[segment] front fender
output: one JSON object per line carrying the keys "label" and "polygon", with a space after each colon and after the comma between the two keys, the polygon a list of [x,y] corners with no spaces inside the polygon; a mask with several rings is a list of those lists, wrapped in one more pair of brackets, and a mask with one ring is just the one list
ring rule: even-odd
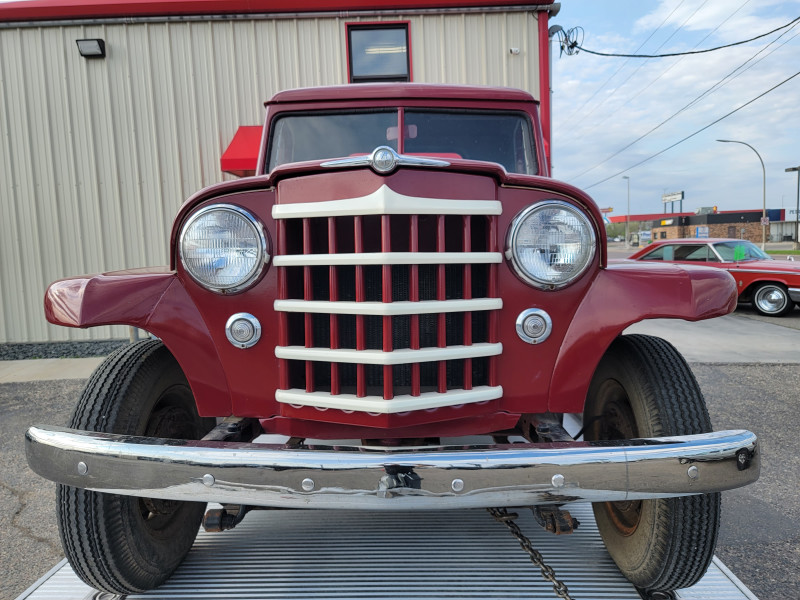
{"label": "front fender", "polygon": [[551,380],[549,409],[553,412],[582,412],[589,386],[600,359],[615,338],[627,327],[642,320],[658,318],[673,318],[696,321],[729,314],[736,308],[737,292],[735,280],[728,272],[719,269],[685,265],[621,262],[613,263],[599,273],[577,310],[561,346]]}
{"label": "front fender", "polygon": [[213,341],[202,317],[173,270],[145,268],[60,280],[50,285],[46,292],[44,301],[45,315],[50,323],[69,327],[84,328],[103,325],[126,325],[144,329],[161,339],[178,361],[190,384],[200,416],[226,416],[231,414],[231,400],[226,378]]}

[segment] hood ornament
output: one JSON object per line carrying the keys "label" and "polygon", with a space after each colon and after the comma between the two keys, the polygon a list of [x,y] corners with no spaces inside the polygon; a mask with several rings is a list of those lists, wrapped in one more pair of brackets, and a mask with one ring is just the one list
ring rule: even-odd
{"label": "hood ornament", "polygon": [[370,155],[351,157],[324,162],[320,165],[325,168],[340,168],[368,166],[377,173],[383,175],[391,173],[399,166],[438,167],[445,167],[450,166],[449,162],[437,159],[399,154],[389,146],[379,146]]}

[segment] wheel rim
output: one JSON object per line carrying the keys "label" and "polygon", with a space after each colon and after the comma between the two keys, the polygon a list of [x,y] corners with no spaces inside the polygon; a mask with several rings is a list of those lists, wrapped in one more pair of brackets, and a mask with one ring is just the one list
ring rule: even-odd
{"label": "wheel rim", "polygon": [[[157,437],[175,439],[192,439],[196,436],[195,427],[195,417],[186,407],[186,389],[180,386],[176,386],[165,391],[159,399],[148,420],[144,434],[147,437]],[[161,532],[167,528],[185,503],[181,501],[146,498],[138,498],[138,510],[144,524],[153,534]]]}
{"label": "wheel rim", "polygon": [[756,292],[754,301],[758,309],[762,312],[772,314],[781,312],[786,308],[788,301],[788,297],[784,290],[777,286],[771,285],[762,287]]}
{"label": "wheel rim", "polygon": [[[611,380],[605,383],[599,394],[600,420],[595,439],[602,440],[618,440],[635,438],[639,436],[635,418],[627,394],[624,389],[618,382]],[[642,500],[628,501],[606,502],[604,506],[610,520],[621,536],[630,536],[636,531],[640,522],[642,513]]]}

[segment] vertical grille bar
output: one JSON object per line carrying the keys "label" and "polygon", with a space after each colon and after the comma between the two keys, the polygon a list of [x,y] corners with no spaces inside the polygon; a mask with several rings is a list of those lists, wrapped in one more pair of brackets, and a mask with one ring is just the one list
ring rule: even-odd
{"label": "vertical grille bar", "polygon": [[[288,315],[284,312],[278,312],[278,343],[282,346],[287,346],[289,342],[288,329]],[[281,256],[287,254],[286,241],[286,222],[283,220],[277,220],[277,238],[278,252]],[[289,383],[288,362],[284,359],[279,359],[278,363],[279,375],[279,389],[284,390],[289,390]],[[288,290],[287,273],[285,267],[278,269],[278,298],[284,300],[288,298]]]}
{"label": "vertical grille bar", "polygon": [[[329,268],[329,300],[333,302],[338,301],[338,286],[337,267],[332,265]],[[340,370],[338,362],[330,362],[331,394],[336,395],[340,394]],[[333,255],[337,253],[336,234],[336,221],[334,217],[328,217],[328,252]],[[330,314],[330,345],[331,349],[339,349],[339,341],[338,314]]]}
{"label": "vertical grille bar", "polygon": [[[419,290],[419,265],[413,264],[410,269],[409,286],[409,301],[416,302],[420,300]],[[410,222],[409,246],[410,252],[419,252],[419,219],[417,215],[412,215]],[[411,316],[410,323],[410,348],[417,351],[420,347],[419,316],[415,314]],[[411,369],[411,396],[419,396],[421,392],[420,375],[420,367],[419,363],[413,363]]]}
{"label": "vertical grille bar", "polygon": [[[472,223],[471,216],[468,215],[463,217],[463,234],[462,251],[466,253],[471,252],[472,245],[471,240],[472,231],[471,230]],[[472,299],[472,267],[470,263],[465,263],[463,269],[463,299]],[[466,312],[463,317],[463,345],[468,346],[472,346],[472,313]],[[464,380],[463,385],[466,390],[472,389],[472,359],[468,358],[464,360]]]}
{"label": "vertical grille bar", "polygon": [[[305,313],[304,318],[304,339],[306,348],[314,348],[313,322],[313,315],[310,313]],[[310,266],[303,266],[304,300],[309,301],[314,300],[312,274]],[[311,240],[310,221],[307,217],[302,220],[303,230],[303,255],[311,254]],[[311,392],[315,391],[314,386],[313,361],[305,361],[305,370],[306,392]]]}
{"label": "vertical grille bar", "polygon": [[[392,280],[391,265],[382,265],[382,299],[384,303],[391,303],[393,299],[392,296]],[[391,228],[389,215],[383,215],[381,218],[381,248],[383,252],[391,252]],[[391,316],[384,316],[382,320],[383,327],[382,338],[382,346],[384,352],[391,352],[393,348],[392,338],[393,330]],[[390,400],[394,397],[393,390],[393,369],[391,365],[385,365],[383,368],[383,375],[384,385],[383,396],[385,400]]]}
{"label": "vertical grille bar", "polygon": [[[498,219],[495,215],[489,218],[489,252],[498,252],[498,240],[497,231]],[[489,268],[489,297],[495,298],[498,297],[497,281],[498,272],[498,264],[492,263]],[[493,343],[498,341],[499,316],[498,311],[492,311],[489,317],[489,341]],[[490,386],[494,386],[498,385],[497,365],[497,356],[492,356],[489,360],[489,382]]]}
{"label": "vertical grille bar", "polygon": [[[437,232],[436,236],[437,252],[442,253],[446,251],[446,239],[445,216],[440,214],[437,218]],[[446,300],[446,269],[444,264],[437,265],[437,300],[443,301]],[[447,345],[446,336],[446,317],[444,313],[439,313],[437,323],[437,346],[444,349]],[[446,370],[447,366],[446,361],[439,361],[438,366],[437,388],[439,393],[446,393],[447,389],[447,374]]]}
{"label": "vertical grille bar", "polygon": [[[363,226],[363,220],[361,216],[354,216],[354,247],[355,253],[362,253],[364,249]],[[364,267],[360,265],[355,266],[356,280],[356,302],[364,302],[366,299],[366,294],[364,276]],[[364,318],[362,315],[356,315],[356,346],[357,350],[366,350],[366,336]],[[364,397],[367,395],[366,386],[365,367],[363,363],[358,363],[356,367],[357,376],[356,387],[356,393],[357,397]]]}

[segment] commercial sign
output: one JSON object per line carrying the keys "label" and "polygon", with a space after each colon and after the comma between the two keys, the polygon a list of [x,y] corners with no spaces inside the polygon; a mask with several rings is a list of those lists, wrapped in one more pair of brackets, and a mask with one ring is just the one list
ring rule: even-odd
{"label": "commercial sign", "polygon": [[695,237],[698,238],[708,238],[709,236],[709,227],[707,226],[697,226],[696,229],[696,233]]}
{"label": "commercial sign", "polygon": [[677,192],[665,194],[662,195],[662,202],[665,203],[681,201],[684,199],[684,191],[679,191],[681,192]]}

